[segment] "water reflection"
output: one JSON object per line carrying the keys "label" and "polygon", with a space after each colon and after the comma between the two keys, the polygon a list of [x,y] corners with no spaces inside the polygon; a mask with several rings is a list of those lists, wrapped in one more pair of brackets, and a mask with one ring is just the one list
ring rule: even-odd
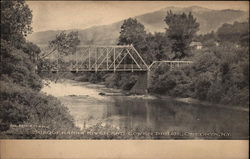
{"label": "water reflection", "polygon": [[214,132],[226,132],[230,133],[232,138],[248,137],[248,113],[232,110],[214,107],[207,107],[203,105],[191,105],[169,100],[161,100],[159,99],[155,100],[137,99],[126,97],[113,97],[113,102],[106,106],[107,108],[104,114],[103,118],[107,119],[111,119],[115,116],[120,117],[115,120],[109,120],[113,125],[117,125],[127,131],[132,130],[148,130],[160,132],[168,131],[189,132],[211,133]]}
{"label": "water reflection", "polygon": [[[166,132],[166,131],[210,133],[215,132],[227,132],[231,134],[230,138],[239,139],[243,138],[248,139],[249,129],[248,131],[249,117],[248,112],[208,106],[202,105],[194,105],[182,103],[167,99],[153,99],[133,98],[129,96],[101,96],[97,94],[100,92],[106,91],[108,89],[87,83],[82,83],[71,81],[63,81],[65,82],[51,85],[49,88],[45,88],[43,91],[47,93],[58,97],[69,109],[72,116],[74,117],[76,125],[84,129],[91,127],[101,122],[102,126],[109,125],[115,128],[124,131],[132,131],[130,130],[140,131]],[[60,90],[59,93],[55,90]]]}

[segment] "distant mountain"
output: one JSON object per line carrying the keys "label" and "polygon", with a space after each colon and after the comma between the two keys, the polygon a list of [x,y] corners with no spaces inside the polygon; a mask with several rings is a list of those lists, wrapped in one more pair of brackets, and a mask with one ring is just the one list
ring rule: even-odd
{"label": "distant mountain", "polygon": [[144,24],[148,31],[152,32],[159,31],[165,31],[166,25],[164,21],[164,19],[168,11],[172,10],[174,14],[175,13],[187,13],[191,12],[200,24],[200,29],[199,33],[202,34],[210,32],[214,30],[215,32],[222,24],[227,23],[232,23],[235,21],[246,21],[248,18],[248,13],[243,11],[237,10],[213,10],[205,8],[194,6],[186,8],[168,7],[155,12],[149,13],[139,16],[135,17],[143,24]]}
{"label": "distant mountain", "polygon": [[[200,29],[198,33],[202,34],[217,30],[222,24],[227,23],[232,23],[236,21],[240,22],[243,21],[247,21],[249,17],[247,12],[239,10],[233,10],[229,9],[225,10],[213,10],[196,6],[185,8],[169,7],[153,12],[134,17],[135,18],[144,25],[147,31],[152,33],[157,32],[164,32],[166,27],[167,27],[164,21],[164,19],[168,11],[172,10],[173,13],[183,13],[183,12],[187,13],[191,12],[200,24]],[[107,25],[96,26],[82,30],[78,30],[82,46],[83,45],[99,44],[101,45],[116,44],[118,39],[120,30],[120,26],[122,25],[123,21],[118,22]],[[47,45],[49,41],[53,39],[57,33],[62,32],[59,30],[55,31],[50,31],[36,32],[29,36],[28,40],[37,44],[41,46]],[[71,31],[70,29],[66,31]]]}

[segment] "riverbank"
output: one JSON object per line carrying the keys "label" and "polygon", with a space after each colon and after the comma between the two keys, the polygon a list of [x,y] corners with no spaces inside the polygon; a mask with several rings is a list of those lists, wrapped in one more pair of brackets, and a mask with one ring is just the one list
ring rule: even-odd
{"label": "riverbank", "polygon": [[[119,90],[119,92],[124,92],[124,94],[130,94],[129,90],[133,87],[136,82],[137,77],[136,75],[131,73],[129,74],[124,73],[120,74],[116,74],[103,72],[98,72],[96,73],[65,73],[62,75],[64,78],[74,80],[80,82],[89,82],[93,84],[98,84],[105,85],[108,89]],[[151,98],[149,99],[158,98],[163,98],[176,100],[180,102],[196,104],[207,105],[223,108],[228,109],[245,111],[249,111],[249,106],[248,104],[244,102],[242,103],[240,98],[238,102],[234,100],[234,102],[228,102],[228,100],[223,101],[219,101],[216,99],[222,96],[221,94],[216,94],[212,95],[215,100],[210,99],[208,100],[201,100],[191,91],[185,90],[183,95],[182,85],[181,88],[176,90],[178,92],[172,93],[174,92],[170,93],[158,92],[160,93],[155,92],[150,89],[149,91],[150,91],[149,95],[132,95],[131,93],[131,97],[138,98],[146,99]],[[52,77],[53,79],[55,75],[53,73]],[[170,89],[169,87],[170,91],[171,92],[171,87]],[[202,91],[203,87],[201,87]],[[171,95],[174,94],[174,96]],[[210,95],[211,97],[211,92]]]}
{"label": "riverbank", "polygon": [[243,106],[227,105],[218,104],[205,101],[201,101],[193,98],[184,98],[172,97],[164,95],[160,95],[154,94],[153,96],[157,97],[159,99],[169,99],[174,100],[176,101],[185,103],[190,104],[200,105],[208,107],[215,107],[228,109],[240,111],[249,112],[249,108],[243,107]]}
{"label": "riverbank", "polygon": [[173,97],[164,95],[154,94],[140,95],[136,95],[132,94],[127,91],[128,92],[122,93],[101,93],[101,95],[110,96],[128,96],[132,98],[147,99],[161,99],[172,100],[188,104],[199,105],[199,106],[214,107],[229,109],[233,110],[249,112],[249,108],[243,107],[244,106],[228,105],[218,104],[205,101],[202,101],[197,99],[191,98],[187,98]]}
{"label": "riverbank", "polygon": [[[125,90],[117,88],[107,87],[108,86],[104,83],[106,82],[94,82],[96,83],[89,82],[85,82],[83,83],[88,83],[96,87],[100,87],[105,91],[101,92],[98,92],[98,95],[105,96],[128,96],[132,98],[143,99],[162,99],[171,100],[183,103],[197,105],[197,106],[214,107],[227,109],[239,111],[249,112],[249,107],[237,105],[227,105],[223,104],[213,103],[207,101],[203,101],[193,98],[189,97],[187,98],[175,97],[162,94],[151,93],[143,95],[132,94],[129,90]],[[82,82],[81,79],[81,78],[71,79],[77,82]]]}

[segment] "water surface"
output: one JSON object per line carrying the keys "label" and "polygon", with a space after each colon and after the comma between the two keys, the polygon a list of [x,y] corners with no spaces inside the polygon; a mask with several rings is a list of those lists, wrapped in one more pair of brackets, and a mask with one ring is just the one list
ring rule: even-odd
{"label": "water surface", "polygon": [[[133,130],[139,132],[155,132],[161,135],[153,135],[153,138],[165,139],[174,138],[189,138],[228,139],[248,139],[248,126],[249,120],[248,111],[241,111],[203,105],[183,103],[168,99],[160,99],[150,96],[102,96],[98,94],[101,92],[120,92],[120,90],[107,88],[102,85],[98,85],[85,82],[78,82],[70,80],[66,80],[56,83],[50,83],[50,85],[45,87],[42,91],[47,93],[56,97],[66,106],[67,106],[72,116],[74,117],[76,126],[84,130],[97,125],[104,127],[108,125],[111,129],[120,130],[126,132]],[[173,134],[165,134],[170,132]]]}

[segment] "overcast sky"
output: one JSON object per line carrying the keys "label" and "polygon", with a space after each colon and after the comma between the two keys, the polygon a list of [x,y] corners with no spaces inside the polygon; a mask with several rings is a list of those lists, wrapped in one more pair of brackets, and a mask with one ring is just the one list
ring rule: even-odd
{"label": "overcast sky", "polygon": [[81,29],[84,29],[92,26],[108,24],[125,19],[129,17],[132,17],[146,13],[151,12],[167,7],[173,6],[177,7],[181,7],[198,6],[213,9],[230,9],[243,10],[247,11],[249,3],[248,1],[243,2],[235,1],[218,1],[220,2],[212,1],[199,1],[201,2],[193,1],[176,2],[172,1],[138,1],[134,2],[130,1],[103,1],[105,2],[97,1],[59,1],[29,1],[27,2],[33,13],[33,21],[32,26],[34,32],[40,31],[51,30]]}

